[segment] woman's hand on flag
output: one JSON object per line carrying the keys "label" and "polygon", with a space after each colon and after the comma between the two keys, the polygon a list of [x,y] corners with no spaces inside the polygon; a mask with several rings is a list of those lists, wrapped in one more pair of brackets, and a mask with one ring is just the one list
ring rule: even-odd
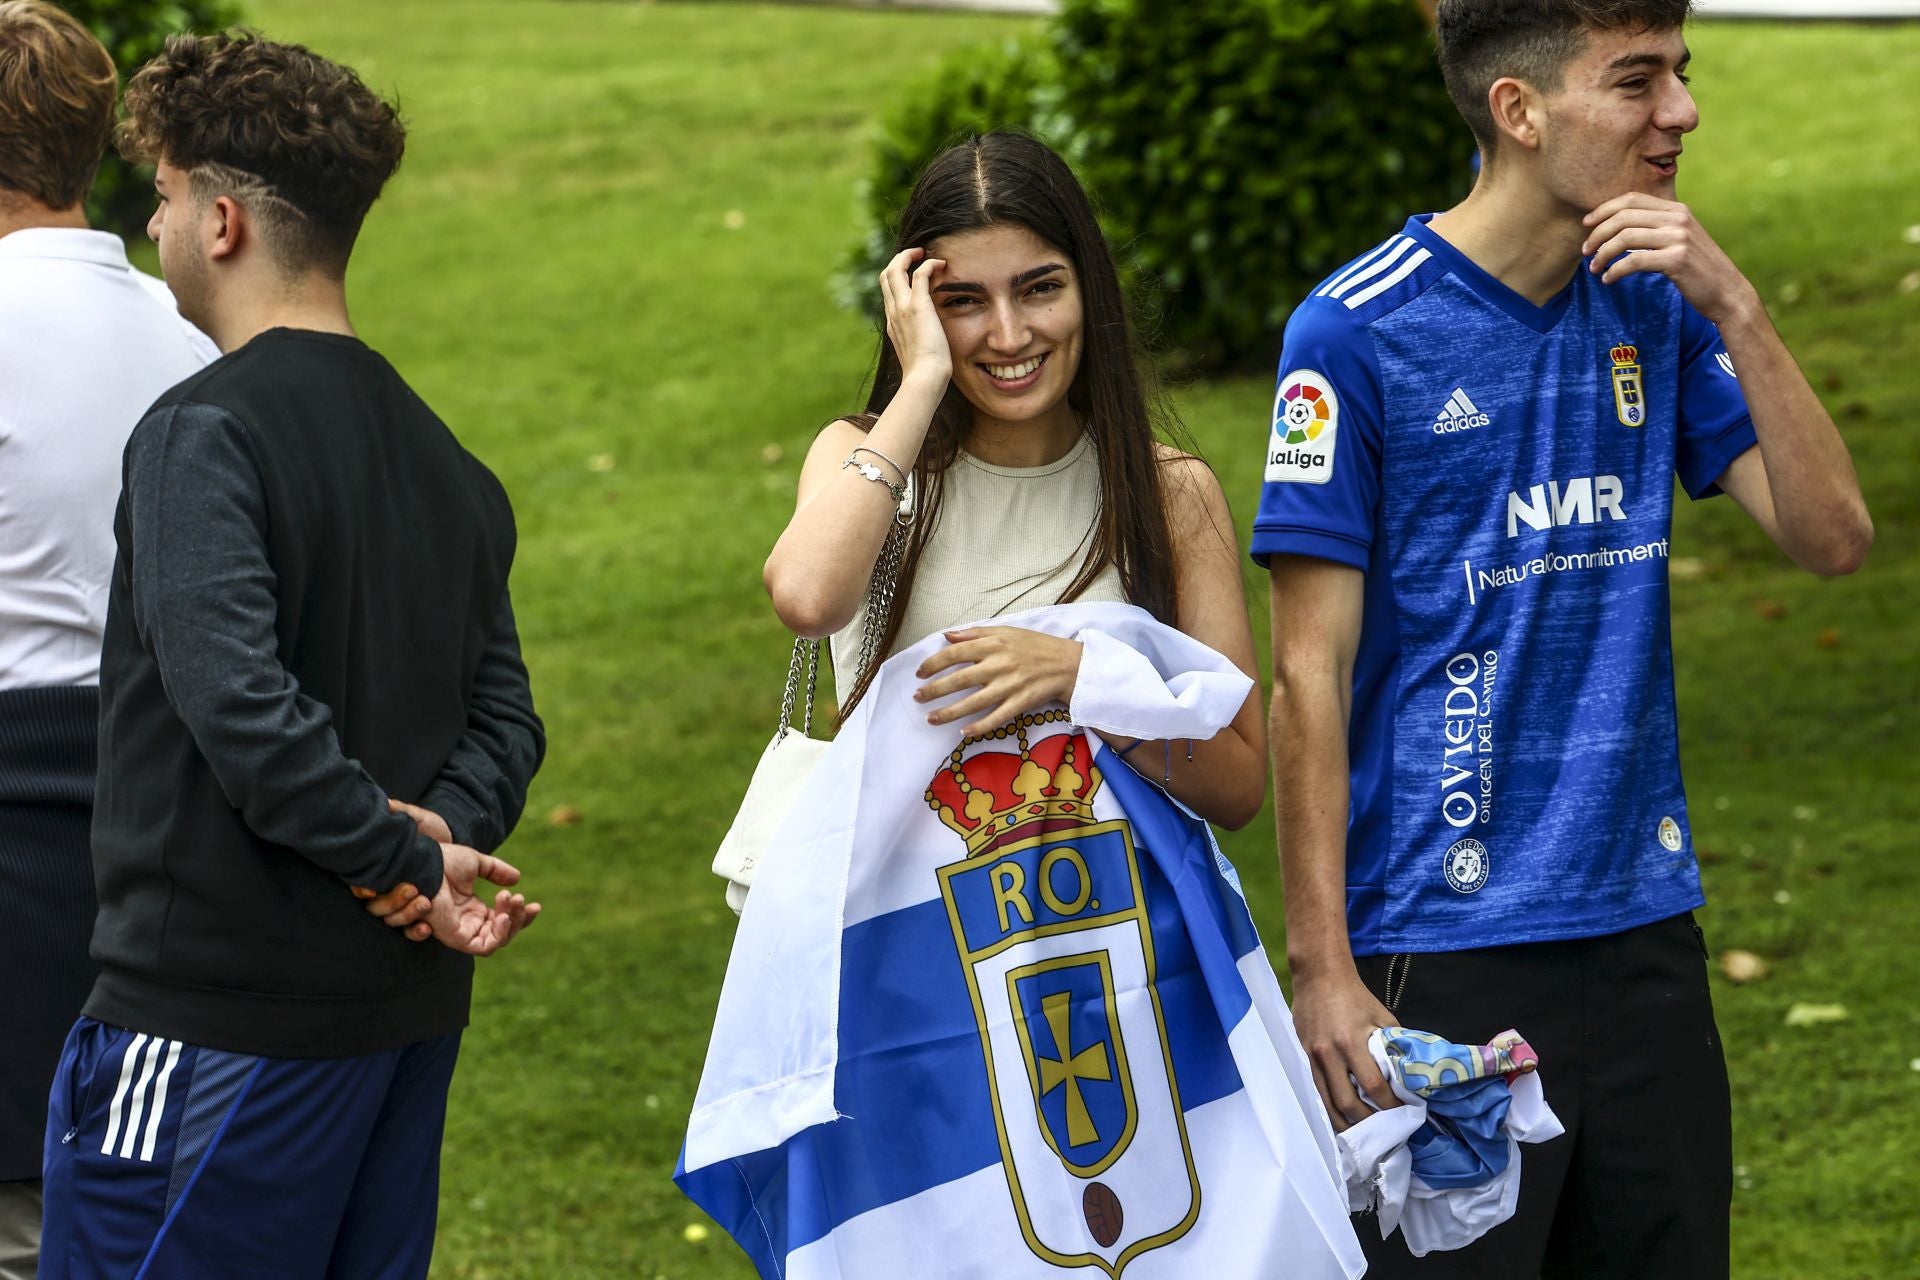
{"label": "woman's hand on flag", "polygon": [[969,689],[973,693],[929,714],[928,722],[936,726],[970,719],[963,732],[969,735],[991,731],[1026,713],[1054,704],[1070,704],[1077,680],[1083,648],[1079,641],[1014,627],[982,627],[946,631],[949,645],[926,660],[915,674],[928,682],[915,692],[917,702],[932,702]]}

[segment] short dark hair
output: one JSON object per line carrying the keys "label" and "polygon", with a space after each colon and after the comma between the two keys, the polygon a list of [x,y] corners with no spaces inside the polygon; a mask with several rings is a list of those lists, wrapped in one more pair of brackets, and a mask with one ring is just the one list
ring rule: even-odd
{"label": "short dark hair", "polygon": [[63,10],[43,0],[0,0],[0,187],[22,193],[54,209],[66,210],[86,199],[112,128],[117,75],[107,49],[79,22]]}
{"label": "short dark hair", "polygon": [[196,195],[231,191],[263,225],[264,235],[287,267],[342,273],[366,214],[401,161],[406,132],[395,108],[368,88],[355,73],[300,46],[273,42],[245,30],[207,36],[177,35],[129,81],[125,97],[126,115],[116,136],[121,153],[135,163],[165,162],[190,173]]}
{"label": "short dark hair", "polygon": [[1692,11],[1692,0],[1439,0],[1435,32],[1439,63],[1450,96],[1474,134],[1485,156],[1491,159],[1497,137],[1487,95],[1495,80],[1512,76],[1548,93],[1560,89],[1566,65],[1580,54],[1587,30],[1664,30],[1683,26]]}

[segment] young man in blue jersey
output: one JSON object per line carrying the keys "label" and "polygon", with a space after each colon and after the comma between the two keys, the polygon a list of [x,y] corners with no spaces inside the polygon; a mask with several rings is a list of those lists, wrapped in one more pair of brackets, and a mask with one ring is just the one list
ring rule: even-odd
{"label": "young man in blue jersey", "polygon": [[1669,640],[1667,564],[1673,478],[1695,499],[1726,492],[1798,563],[1817,574],[1848,574],[1862,563],[1873,533],[1844,442],[1771,326],[1754,288],[1674,194],[1682,144],[1699,119],[1686,85],[1688,0],[1440,0],[1436,44],[1450,92],[1478,139],[1484,170],[1465,203],[1422,217],[1327,280],[1296,311],[1287,328],[1253,552],[1272,574],[1276,796],[1296,1022],[1336,1129],[1390,1095],[1363,1046],[1372,1028],[1399,1023],[1478,1043],[1517,1026],[1541,1053],[1547,1095],[1569,1132],[1525,1155],[1517,1214],[1471,1247],[1414,1260],[1400,1240],[1363,1229],[1375,1275],[1724,1276],[1731,1176],[1728,1088],[1692,909],[1703,903],[1679,771]]}

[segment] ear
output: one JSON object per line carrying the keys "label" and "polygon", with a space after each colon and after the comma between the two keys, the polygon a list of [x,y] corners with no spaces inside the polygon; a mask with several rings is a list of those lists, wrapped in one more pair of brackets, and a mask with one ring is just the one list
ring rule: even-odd
{"label": "ear", "polygon": [[1496,133],[1526,151],[1536,151],[1541,146],[1545,121],[1542,98],[1532,86],[1517,78],[1503,77],[1492,84],[1488,90],[1489,107]]}
{"label": "ear", "polygon": [[208,257],[215,261],[226,260],[237,254],[250,238],[251,230],[245,207],[231,197],[225,195],[214,198],[209,213],[211,231]]}

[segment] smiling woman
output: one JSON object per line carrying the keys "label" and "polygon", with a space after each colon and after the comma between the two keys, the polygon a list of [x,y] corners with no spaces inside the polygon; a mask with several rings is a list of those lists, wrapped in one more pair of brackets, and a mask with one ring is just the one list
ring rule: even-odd
{"label": "smiling woman", "polygon": [[[952,643],[921,668],[923,703],[962,694],[929,718],[985,732],[1047,705],[1071,702],[1081,661],[1079,643],[1014,627],[951,628],[1029,608],[1069,601],[1130,601],[1255,671],[1230,515],[1218,480],[1200,459],[1155,437],[1164,417],[1151,394],[1110,255],[1085,192],[1057,154],[1023,134],[979,136],[938,156],[920,177],[901,217],[895,256],[879,277],[888,317],[867,410],[823,428],[803,468],[796,512],[765,565],[765,581],[781,619],[802,636],[830,636],[843,713],[859,700],[883,659],[943,629]],[[1265,729],[1252,697],[1231,726],[1211,740],[1148,752],[1169,790],[1205,817],[1235,828],[1252,819],[1264,796]]]}

